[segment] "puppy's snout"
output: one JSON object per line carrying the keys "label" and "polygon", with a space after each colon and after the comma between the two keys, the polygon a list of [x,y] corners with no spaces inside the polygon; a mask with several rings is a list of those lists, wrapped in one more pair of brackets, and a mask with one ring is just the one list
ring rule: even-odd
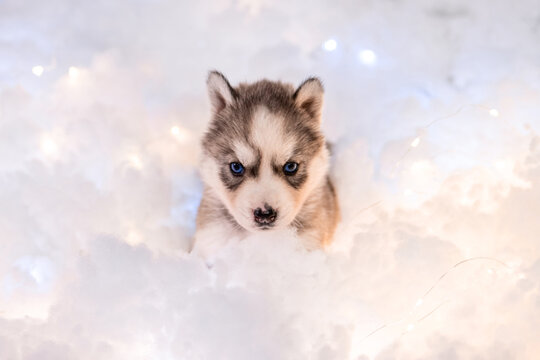
{"label": "puppy's snout", "polygon": [[258,208],[253,211],[254,217],[255,222],[260,225],[270,225],[275,222],[277,215],[277,211],[267,204],[265,204],[264,209]]}

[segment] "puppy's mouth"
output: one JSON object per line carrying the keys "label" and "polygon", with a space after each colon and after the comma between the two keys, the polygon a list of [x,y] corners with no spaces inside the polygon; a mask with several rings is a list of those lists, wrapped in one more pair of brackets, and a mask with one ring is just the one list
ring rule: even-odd
{"label": "puppy's mouth", "polygon": [[253,214],[253,220],[255,225],[257,229],[262,230],[267,230],[273,228],[276,224],[276,220],[278,216],[278,212],[270,207],[265,205],[265,210],[261,210],[260,208],[255,210]]}
{"label": "puppy's mouth", "polygon": [[270,224],[266,225],[256,223],[257,230],[269,230],[273,228],[274,226],[274,224]]}

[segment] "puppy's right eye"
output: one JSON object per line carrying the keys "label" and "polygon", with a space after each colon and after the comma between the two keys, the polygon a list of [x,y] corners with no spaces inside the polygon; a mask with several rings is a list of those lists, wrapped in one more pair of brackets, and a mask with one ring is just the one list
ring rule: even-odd
{"label": "puppy's right eye", "polygon": [[243,175],[244,171],[244,167],[241,163],[237,162],[233,162],[229,164],[232,174],[236,176],[240,176]]}
{"label": "puppy's right eye", "polygon": [[294,162],[288,162],[283,166],[283,170],[285,174],[285,175],[290,176],[295,175],[298,169],[298,163]]}

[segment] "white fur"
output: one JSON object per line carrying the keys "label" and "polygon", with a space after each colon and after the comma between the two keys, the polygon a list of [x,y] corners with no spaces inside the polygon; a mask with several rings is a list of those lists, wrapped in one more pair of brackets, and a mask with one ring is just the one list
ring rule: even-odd
{"label": "white fur", "polygon": [[197,230],[196,236],[196,240],[193,246],[192,252],[206,259],[210,264],[212,260],[212,255],[217,253],[216,250],[221,248],[230,243],[233,243],[239,239],[239,233],[233,228],[229,222],[222,218],[218,218],[211,223],[206,225],[204,228]]}
{"label": "white fur", "polygon": [[228,191],[219,177],[220,166],[213,158],[204,156],[203,157],[200,162],[200,166],[201,176],[203,180],[209,187],[223,204],[230,210],[234,206],[227,195]]}
{"label": "white fur", "polygon": [[284,164],[292,155],[294,143],[292,138],[286,134],[283,128],[283,119],[276,115],[272,114],[264,107],[259,107],[254,115],[250,136],[250,140],[254,146],[261,150],[259,173],[257,179],[248,179],[239,189],[234,205],[233,213],[238,222],[248,230],[257,231],[257,227],[253,221],[253,210],[257,208],[264,208],[266,203],[278,211],[278,215],[274,228],[282,228],[288,225],[295,217],[293,196],[290,186],[279,176],[274,173],[272,167],[272,161],[276,161],[280,164]]}
{"label": "white fur", "polygon": [[264,107],[259,107],[254,114],[252,127],[250,137],[254,145],[260,149],[261,149],[264,160],[266,160],[266,165],[270,165],[271,156],[275,156],[278,162],[285,163],[290,157],[294,149],[294,139],[286,134],[283,127],[283,119],[276,115],[271,113]]}
{"label": "white fur", "polygon": [[233,147],[234,150],[238,161],[245,165],[252,165],[256,163],[257,161],[257,155],[253,150],[252,148],[248,146],[245,142],[241,141],[235,141]]}

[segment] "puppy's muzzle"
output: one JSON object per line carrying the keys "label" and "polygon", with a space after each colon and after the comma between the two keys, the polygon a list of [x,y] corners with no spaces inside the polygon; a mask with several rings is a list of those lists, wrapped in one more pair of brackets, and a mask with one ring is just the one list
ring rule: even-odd
{"label": "puppy's muzzle", "polygon": [[275,221],[277,217],[277,211],[267,204],[264,205],[264,210],[260,208],[258,208],[253,211],[254,217],[254,221],[260,226],[271,226]]}

